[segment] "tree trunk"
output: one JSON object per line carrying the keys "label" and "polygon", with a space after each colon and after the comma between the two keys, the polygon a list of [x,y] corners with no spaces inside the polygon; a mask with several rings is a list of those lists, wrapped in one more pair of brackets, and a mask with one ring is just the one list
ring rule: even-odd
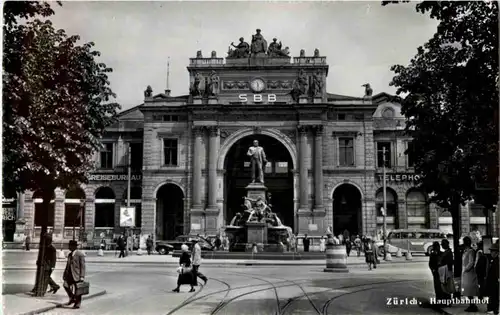
{"label": "tree trunk", "polygon": [[[461,212],[460,203],[456,201],[452,201],[450,211],[452,215],[453,242],[454,264],[454,278],[461,278],[462,266],[462,257],[459,244],[459,240],[461,235]],[[456,296],[459,297],[460,295],[460,291]],[[458,199],[453,199],[456,200]]]}
{"label": "tree trunk", "polygon": [[37,268],[35,284],[34,291],[34,295],[38,297],[43,296],[46,292],[48,283],[46,275],[46,269],[44,256],[45,254],[47,230],[49,211],[50,203],[54,194],[54,190],[47,189],[42,192],[43,201],[42,205],[42,209],[43,213],[40,237],[37,264]]}

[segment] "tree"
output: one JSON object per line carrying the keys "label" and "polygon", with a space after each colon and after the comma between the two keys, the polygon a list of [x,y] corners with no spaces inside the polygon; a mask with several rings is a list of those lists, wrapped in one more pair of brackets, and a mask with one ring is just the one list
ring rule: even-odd
{"label": "tree", "polygon": [[[439,21],[436,33],[427,43],[417,49],[417,54],[407,66],[396,65],[391,68],[395,75],[390,85],[397,87],[397,95],[407,95],[402,102],[402,112],[407,118],[406,130],[413,138],[416,161],[415,170],[423,175],[419,185],[431,195],[430,201],[450,211],[453,219],[454,248],[455,256],[455,277],[461,272],[461,258],[459,254],[460,222],[460,206],[478,194],[475,188],[477,182],[487,182],[498,187],[498,120],[494,118],[498,113],[498,2],[429,2],[425,1],[416,4],[416,10],[422,14],[430,13],[430,17]],[[495,188],[495,201],[499,197]]]}
{"label": "tree", "polygon": [[[56,30],[50,21],[37,19],[51,16],[54,12],[47,3],[10,1],[4,3],[3,97],[3,189],[18,192],[28,190],[41,192],[43,199],[42,209],[46,215],[55,189],[59,188],[66,189],[72,186],[87,182],[87,175],[93,165],[91,157],[100,145],[99,140],[105,128],[114,121],[119,105],[110,101],[116,96],[110,88],[107,74],[113,70],[95,60],[101,54],[93,49],[94,43],[78,44],[79,36],[67,36],[64,30]],[[41,281],[37,281],[36,295],[43,295],[46,287]],[[45,236],[40,238],[39,260],[43,255]],[[41,236],[47,235],[47,214],[42,225]],[[37,280],[41,279],[40,266],[37,271]],[[24,23],[20,23],[20,19],[28,19]]]}

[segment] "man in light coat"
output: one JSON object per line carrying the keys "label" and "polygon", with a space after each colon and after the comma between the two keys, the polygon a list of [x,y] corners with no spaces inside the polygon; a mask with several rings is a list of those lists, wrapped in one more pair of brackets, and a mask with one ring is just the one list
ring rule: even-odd
{"label": "man in light coat", "polygon": [[193,269],[192,267],[193,277],[193,285],[197,285],[197,279],[198,277],[202,279],[202,281],[203,279],[205,286],[208,280],[207,277],[202,274],[199,270],[202,258],[201,255],[201,248],[199,244],[199,240],[197,238],[192,240],[192,259],[191,257]]}
{"label": "man in light coat", "polygon": [[[478,296],[478,281],[475,269],[474,267],[475,263],[475,251],[472,247],[472,240],[468,235],[463,238],[464,247],[465,247],[462,257],[462,269],[461,282],[462,296],[469,297],[472,301],[473,297]],[[464,311],[469,312],[477,312],[478,310],[477,306],[471,301],[470,306]]]}
{"label": "man in light coat", "polygon": [[67,293],[70,300],[67,304],[68,305],[74,304],[73,308],[77,309],[80,308],[82,297],[81,295],[76,295],[72,292],[76,290],[76,283],[84,281],[85,275],[85,255],[81,251],[77,250],[78,243],[74,240],[70,240],[69,245],[69,251],[67,264],[63,276],[64,283],[63,285]]}

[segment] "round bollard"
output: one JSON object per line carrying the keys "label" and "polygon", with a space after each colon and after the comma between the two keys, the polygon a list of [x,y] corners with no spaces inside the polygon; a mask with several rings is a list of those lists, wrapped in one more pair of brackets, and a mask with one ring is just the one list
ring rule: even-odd
{"label": "round bollard", "polygon": [[348,272],[347,265],[347,256],[346,249],[345,245],[340,245],[334,244],[329,242],[326,246],[326,267],[323,272],[344,272],[344,273]]}
{"label": "round bollard", "polygon": [[412,260],[412,255],[410,251],[409,250],[406,254],[406,260]]}
{"label": "round bollard", "polygon": [[97,256],[101,256],[99,257],[104,256],[104,253],[102,248],[101,247],[98,251]]}
{"label": "round bollard", "polygon": [[402,256],[401,248],[400,250],[399,248],[396,254],[396,257],[401,258]]}

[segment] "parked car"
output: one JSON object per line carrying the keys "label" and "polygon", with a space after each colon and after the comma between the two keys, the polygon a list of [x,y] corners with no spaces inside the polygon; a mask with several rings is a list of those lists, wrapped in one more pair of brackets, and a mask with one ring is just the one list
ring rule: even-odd
{"label": "parked car", "polygon": [[174,246],[173,246],[169,244],[165,241],[156,241],[156,245],[155,250],[161,255],[166,255],[168,254],[174,250]]}
{"label": "parked car", "polygon": [[167,244],[173,247],[173,250],[181,250],[181,246],[184,244],[188,245],[188,246],[191,251],[192,244],[192,240],[198,238],[200,239],[199,244],[203,252],[204,251],[212,251],[214,250],[214,246],[206,239],[200,236],[192,235],[180,235],[182,236],[177,236],[175,240],[160,241],[166,244]]}

